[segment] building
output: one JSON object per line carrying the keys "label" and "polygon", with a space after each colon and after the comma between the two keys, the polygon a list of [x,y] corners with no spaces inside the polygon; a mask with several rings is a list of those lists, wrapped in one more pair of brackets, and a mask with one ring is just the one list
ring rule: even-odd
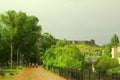
{"label": "building", "polygon": [[90,40],[68,40],[67,43],[70,44],[85,44],[92,45],[96,45],[95,42],[96,41],[92,39]]}
{"label": "building", "polygon": [[111,50],[112,58],[118,58],[118,59],[120,65],[120,44],[119,44],[116,46],[112,47],[112,52]]}
{"label": "building", "polygon": [[119,52],[120,54],[120,44],[119,44],[116,46],[112,47],[112,52],[111,50],[112,58],[114,58],[119,57],[117,56]]}

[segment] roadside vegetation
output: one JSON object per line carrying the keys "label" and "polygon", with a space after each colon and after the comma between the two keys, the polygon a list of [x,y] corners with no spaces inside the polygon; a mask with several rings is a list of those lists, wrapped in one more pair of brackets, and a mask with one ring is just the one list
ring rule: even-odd
{"label": "roadside vegetation", "polygon": [[[17,74],[21,69],[14,68],[14,66],[26,65],[34,63],[42,64],[42,58],[41,58],[46,50],[47,49],[51,47],[51,45],[55,45],[57,40],[49,33],[48,32],[42,33],[42,29],[41,25],[38,24],[39,21],[37,17],[28,15],[25,13],[21,11],[19,12],[17,12],[13,10],[9,10],[9,11],[0,14],[0,63],[1,73],[0,71],[1,76],[13,76]],[[7,69],[6,67],[7,65]]]}
{"label": "roadside vegetation", "polygon": [[14,80],[11,78],[0,78],[0,80]]}
{"label": "roadside vegetation", "polygon": [[16,75],[21,71],[23,67],[21,66],[13,66],[13,68],[11,69],[8,67],[5,66],[0,68],[1,69],[0,72],[0,80],[13,80],[13,78],[12,77]]}
{"label": "roadside vegetation", "polygon": [[[97,61],[95,64],[96,66],[96,70],[97,72],[101,72],[105,74],[112,75],[120,75],[119,69],[120,69],[119,59],[118,61],[118,59],[119,55],[116,56],[118,57],[112,58],[112,54],[111,53],[112,47],[117,46],[119,43],[119,39],[117,35],[115,34],[114,34],[109,43],[108,43],[103,46],[104,52],[102,56],[101,54],[101,56]],[[118,52],[117,54],[119,54]]]}
{"label": "roadside vegetation", "polygon": [[83,58],[83,53],[80,52],[78,48],[74,45],[67,45],[67,41],[65,40],[61,40],[59,41],[58,41],[56,45],[51,47],[50,49],[46,50],[46,51],[43,57],[43,64],[48,65],[57,66],[70,68],[75,69],[81,69],[82,68]]}
{"label": "roadside vegetation", "polygon": [[[111,56],[111,48],[119,43],[119,39],[117,35],[115,33],[111,39],[111,41],[103,46],[92,45],[82,44],[67,44],[67,40],[59,40],[55,38],[49,33],[48,32],[42,33],[42,28],[37,17],[28,15],[26,13],[19,11],[21,12],[17,12],[13,10],[10,10],[2,14],[0,14],[0,69],[1,67],[0,75],[2,76],[6,76],[10,77],[15,75],[19,73],[19,71],[23,68],[18,67],[18,68],[13,66],[23,65],[27,65],[33,63],[37,63],[41,65],[46,65],[57,66],[66,68],[82,70],[83,69],[88,69],[92,70],[96,72],[99,72],[110,75],[113,74],[120,75],[120,71],[119,70],[120,68],[119,63],[117,58],[112,59]],[[116,56],[120,56],[120,54]]]}

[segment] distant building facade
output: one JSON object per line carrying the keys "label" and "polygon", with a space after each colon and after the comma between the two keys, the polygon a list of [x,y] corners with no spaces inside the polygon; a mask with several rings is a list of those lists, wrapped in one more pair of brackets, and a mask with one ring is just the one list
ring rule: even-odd
{"label": "distant building facade", "polygon": [[91,39],[92,40],[81,40],[83,41],[79,40],[68,40],[67,43],[70,44],[86,44],[91,45],[95,45],[95,40]]}
{"label": "distant building facade", "polygon": [[112,47],[112,52],[111,50],[112,58],[118,58],[119,63],[120,65],[120,55],[119,57],[120,51],[120,44],[119,44],[116,46]]}
{"label": "distant building facade", "polygon": [[116,46],[112,47],[112,52],[111,50],[112,58],[116,58],[118,53],[120,53],[120,44],[119,44]]}

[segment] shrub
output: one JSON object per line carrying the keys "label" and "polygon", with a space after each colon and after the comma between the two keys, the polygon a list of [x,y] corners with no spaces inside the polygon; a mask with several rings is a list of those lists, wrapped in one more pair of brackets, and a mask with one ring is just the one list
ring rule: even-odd
{"label": "shrub", "polygon": [[106,56],[103,56],[99,59],[98,60],[95,67],[96,67],[97,71],[99,72],[106,73],[106,72],[108,69],[118,67],[119,63],[117,59],[116,58],[112,59],[110,57]]}
{"label": "shrub", "polygon": [[108,69],[106,72],[106,74],[110,75],[110,76],[114,74],[115,75],[116,75],[120,76],[120,66],[116,68],[114,68]]}

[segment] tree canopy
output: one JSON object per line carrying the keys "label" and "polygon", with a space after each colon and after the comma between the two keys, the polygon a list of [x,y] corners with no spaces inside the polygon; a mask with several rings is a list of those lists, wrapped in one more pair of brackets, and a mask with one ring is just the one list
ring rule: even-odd
{"label": "tree canopy", "polygon": [[[20,52],[18,53],[24,54],[26,61],[29,61],[30,57],[34,57],[36,56],[38,52],[38,48],[36,44],[36,43],[39,39],[41,35],[41,31],[42,31],[41,27],[38,23],[38,18],[34,16],[30,16],[25,13],[20,11],[21,12],[15,12],[14,10],[10,10],[5,13],[0,15],[0,32],[1,38],[0,36],[1,40],[0,38],[2,44],[4,43],[6,47],[2,46],[4,45],[1,46],[5,48],[1,48],[1,51],[5,52],[4,53],[4,55],[7,54],[9,58],[8,57],[8,61],[10,58],[9,53],[10,55],[10,46],[13,46],[13,53],[14,59],[17,57],[15,57],[18,50]],[[8,52],[6,53],[6,49]],[[1,52],[0,54],[2,54]],[[28,56],[29,54],[29,58]],[[3,57],[2,55],[1,57]]]}
{"label": "tree canopy", "polygon": [[117,46],[119,42],[119,39],[117,35],[115,33],[111,39],[110,43],[106,44],[104,47],[104,51],[105,55],[109,55],[107,56],[111,57],[111,49],[113,46]]}
{"label": "tree canopy", "polygon": [[111,42],[112,46],[116,46],[119,42],[119,39],[117,35],[115,33],[111,39]]}
{"label": "tree canopy", "polygon": [[96,62],[96,68],[98,72],[106,73],[107,70],[111,68],[114,68],[119,66],[119,63],[117,59],[116,58],[112,59],[108,56],[104,55],[106,56],[99,57],[101,58],[97,60],[99,61]]}
{"label": "tree canopy", "polygon": [[83,58],[83,54],[81,53],[80,52],[78,48],[74,45],[66,45],[68,44],[64,45],[65,42],[66,44],[65,40],[62,41],[58,41],[56,45],[57,46],[52,46],[51,48],[46,51],[43,57],[43,64],[48,65],[58,66],[63,67],[71,68],[76,69],[81,69],[82,67]]}

